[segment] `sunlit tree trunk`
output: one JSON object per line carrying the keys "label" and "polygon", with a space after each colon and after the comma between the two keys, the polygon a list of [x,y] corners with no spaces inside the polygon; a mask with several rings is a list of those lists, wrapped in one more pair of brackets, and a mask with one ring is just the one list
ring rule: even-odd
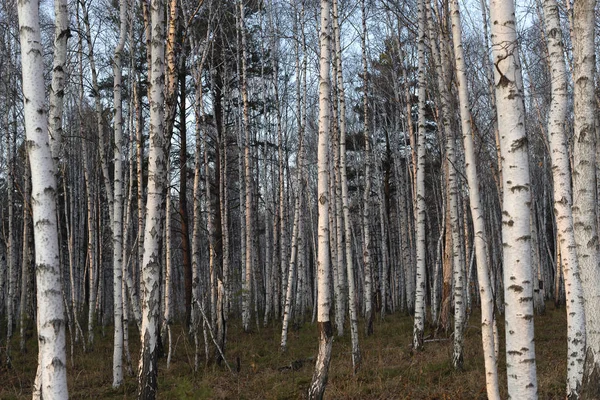
{"label": "sunlit tree trunk", "polygon": [[139,368],[138,397],[146,399],[154,399],[157,394],[157,354],[159,301],[160,251],[160,243],[162,236],[162,221],[163,217],[162,206],[165,183],[165,176],[167,157],[165,153],[164,122],[164,67],[165,57],[164,34],[164,4],[162,0],[152,0],[151,5],[152,45],[152,56],[151,71],[152,79],[149,92],[150,110],[150,142],[148,168],[148,176],[145,229],[144,234],[144,250],[141,276],[143,283],[142,310],[141,349]]}
{"label": "sunlit tree trunk", "polygon": [[[292,302],[294,281],[300,282],[300,270],[296,267],[304,261],[299,259],[298,255],[301,250],[302,242],[301,240],[302,234],[301,214],[303,185],[304,135],[304,125],[302,115],[301,93],[300,86],[300,79],[298,78],[296,89],[298,100],[297,108],[298,134],[299,147],[298,152],[295,186],[294,212],[289,265],[287,276],[286,290],[284,303],[282,329],[281,347],[281,351],[285,351],[287,347],[287,337],[288,327],[292,311]],[[296,61],[296,68],[299,78],[301,73],[300,68],[299,57],[297,54]],[[300,303],[296,300],[296,313],[300,312]],[[281,129],[280,122],[278,122],[278,130],[279,138],[281,141]],[[297,284],[296,287],[297,295],[301,290],[301,285]]]}
{"label": "sunlit tree trunk", "polygon": [[365,0],[361,0],[361,4],[363,29],[361,38],[362,42],[363,103],[363,116],[364,120],[363,131],[365,146],[364,163],[365,161],[364,172],[363,225],[363,247],[364,281],[365,326],[367,336],[373,334],[373,291],[372,278],[373,280],[371,249],[370,225],[371,211],[371,203],[370,199],[371,195],[371,157],[368,102],[368,79],[366,39],[367,34],[366,27],[366,19]]}
{"label": "sunlit tree trunk", "polygon": [[329,176],[328,157],[330,117],[330,84],[329,80],[330,60],[330,0],[321,0],[321,18],[319,44],[320,48],[319,81],[319,118],[318,141],[318,189],[317,193],[318,207],[318,232],[317,279],[318,292],[317,307],[317,321],[319,333],[319,349],[314,372],[308,392],[309,399],[322,399],[326,387],[333,340],[333,330],[330,318],[331,295],[330,290],[329,235],[329,200],[328,196],[329,190],[328,180]]}
{"label": "sunlit tree trunk", "polygon": [[495,67],[494,77],[503,174],[502,240],[503,245],[506,342],[506,357],[509,397],[516,399],[537,399],[537,386],[533,313],[533,272],[531,268],[531,253],[530,208],[531,198],[527,140],[524,122],[523,84],[518,56],[514,2],[493,0],[490,3],[490,12],[493,62]]}
{"label": "sunlit tree trunk", "polygon": [[19,30],[20,32],[25,124],[28,155],[32,173],[32,203],[34,234],[37,294],[38,369],[34,390],[34,397],[45,398],[66,399],[68,395],[66,375],[66,351],[64,310],[60,273],[56,205],[56,180],[55,169],[49,145],[48,124],[44,86],[44,67],[42,43],[41,39],[38,1],[33,0],[26,2],[18,2]]}
{"label": "sunlit tree trunk", "polygon": [[[301,201],[301,184],[297,185],[294,212],[294,218],[292,236],[292,245],[288,272],[287,276],[286,295],[285,300],[282,326],[281,349],[282,352],[287,349],[287,339],[288,327],[292,310],[292,302],[294,282],[296,279],[296,271],[298,247],[298,238],[299,234],[298,229],[299,225]],[[301,176],[301,172],[297,175]]]}
{"label": "sunlit tree trunk", "polygon": [[[574,120],[573,161],[573,203],[572,207],[577,255],[581,274],[584,298],[586,339],[586,349],[581,396],[586,399],[600,398],[600,293],[598,289],[600,285],[600,251],[599,247],[596,209],[597,205],[596,190],[597,179],[595,170],[596,158],[596,145],[595,116],[597,109],[595,102],[595,12],[596,0],[581,0],[573,4],[573,31],[574,41],[573,46]],[[561,253],[565,251],[561,247]]]}
{"label": "sunlit tree trunk", "polygon": [[168,340],[167,363],[167,369],[169,368],[172,354],[172,344],[171,327],[173,320],[173,254],[172,250],[173,246],[172,237],[172,198],[169,186],[170,186],[171,177],[170,167],[167,162],[167,179],[166,177],[167,187],[165,213],[165,257],[164,284],[164,293],[163,291],[164,301],[163,318],[161,330],[161,338],[164,337],[163,342]]}
{"label": "sunlit tree trunk", "polygon": [[123,137],[122,87],[122,59],[127,30],[127,18],[128,0],[120,0],[120,26],[119,41],[115,50],[113,59],[114,91],[114,173],[113,230],[113,287],[114,321],[113,371],[113,388],[119,387],[123,381],[122,363],[123,347],[123,324],[122,271],[123,217],[123,172],[122,159]]}
{"label": "sunlit tree trunk", "polygon": [[424,185],[425,173],[425,158],[426,154],[425,141],[426,96],[425,89],[426,82],[425,77],[425,42],[426,38],[425,23],[426,13],[424,0],[419,0],[418,5],[418,88],[419,110],[417,147],[412,150],[417,152],[416,193],[416,225],[417,229],[416,252],[416,278],[415,307],[413,337],[413,348],[417,350],[421,349],[423,345],[423,337],[425,317],[426,275],[425,261],[426,253],[425,230],[425,189]]}
{"label": "sunlit tree trunk", "polygon": [[567,73],[566,64],[564,58],[564,49],[557,0],[545,0],[543,4],[544,19],[550,64],[552,91],[552,97],[548,121],[548,129],[552,167],[554,195],[554,211],[557,230],[557,238],[561,251],[567,301],[566,300],[568,345],[567,358],[567,397],[572,400],[579,397],[583,375],[585,346],[585,323],[583,290],[578,262],[571,206],[572,198],[569,152],[565,130],[565,122],[567,118],[568,100]]}
{"label": "sunlit tree trunk", "polygon": [[253,221],[252,200],[253,187],[252,180],[252,164],[250,146],[250,131],[247,80],[248,82],[246,61],[247,57],[246,42],[244,2],[239,1],[239,28],[241,36],[241,41],[242,53],[241,57],[242,83],[241,91],[243,107],[243,114],[242,121],[244,136],[244,161],[245,213],[245,227],[244,238],[246,247],[244,264],[245,268],[242,297],[243,301],[242,309],[243,319],[242,317],[244,331],[248,331],[250,328],[252,289],[253,263],[254,258],[253,233],[254,219]]}
{"label": "sunlit tree trunk", "polygon": [[88,48],[88,57],[92,78],[92,92],[94,99],[97,127],[98,131],[99,143],[98,148],[100,156],[100,162],[103,180],[109,207],[109,211],[110,221],[114,221],[113,188],[110,179],[108,163],[108,156],[105,149],[106,140],[105,137],[105,125],[100,93],[94,48],[94,43],[92,38],[89,14],[89,5],[82,1],[77,3],[82,5],[83,16],[83,20],[85,32],[84,35]]}
{"label": "sunlit tree trunk", "polygon": [[458,0],[452,0],[450,4],[456,73],[458,84],[461,123],[467,180],[469,187],[469,201],[473,224],[475,252],[477,259],[477,272],[481,302],[481,323],[487,394],[489,400],[500,400],[498,377],[497,361],[494,349],[494,336],[493,329],[495,325],[494,316],[494,302],[492,288],[490,283],[487,250],[487,237],[485,229],[485,223],[479,190],[479,178],[477,172],[477,161],[471,127],[471,117],[468,93],[466,70],[463,51],[461,21]]}
{"label": "sunlit tree trunk", "polygon": [[26,339],[25,334],[30,316],[28,312],[29,306],[28,298],[30,297],[28,294],[30,290],[29,284],[31,271],[31,261],[32,256],[30,247],[31,223],[31,204],[30,193],[31,189],[30,182],[31,178],[29,165],[25,165],[25,170],[23,191],[24,195],[23,206],[23,213],[22,256],[20,311],[19,323],[20,331],[20,351],[23,353],[26,349]]}
{"label": "sunlit tree trunk", "polygon": [[452,360],[454,368],[461,369],[463,365],[464,329],[466,313],[465,300],[465,263],[461,248],[461,226],[459,217],[457,163],[454,132],[452,125],[453,114],[451,110],[451,96],[448,88],[449,78],[447,70],[448,59],[444,40],[441,41],[439,51],[437,45],[438,32],[445,37],[445,31],[433,29],[433,10],[427,7],[427,19],[429,26],[429,38],[435,65],[440,99],[441,122],[442,134],[446,141],[445,148],[446,152],[447,182],[447,203],[449,210],[449,217],[446,221],[450,229],[446,229],[446,237],[451,237],[451,247],[446,249],[452,259],[451,263],[452,267],[454,307],[454,344]]}

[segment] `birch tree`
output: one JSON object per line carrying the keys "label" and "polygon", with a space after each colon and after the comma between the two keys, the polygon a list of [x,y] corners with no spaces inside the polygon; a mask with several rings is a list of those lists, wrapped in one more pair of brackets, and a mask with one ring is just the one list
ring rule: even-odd
{"label": "birch tree", "polygon": [[594,76],[595,78],[595,0],[583,0],[573,3],[573,71],[574,93],[573,189],[573,204],[572,208],[577,256],[581,272],[585,312],[586,346],[581,396],[586,399],[597,398],[600,394],[600,294],[597,289],[600,285],[600,253],[596,223],[597,219],[596,178],[596,137],[595,116],[596,112]]}
{"label": "birch tree", "polygon": [[502,183],[503,191],[502,224],[506,341],[506,357],[509,397],[516,399],[537,399],[537,388],[533,314],[533,273],[531,267],[530,205],[531,201],[527,138],[525,130],[523,92],[523,85],[518,55],[516,25],[514,3],[510,1],[491,0],[490,5],[490,13],[493,62],[495,67],[494,78],[500,146],[502,161]]}
{"label": "birch tree", "polygon": [[358,337],[358,321],[357,298],[354,275],[351,222],[350,218],[346,156],[346,107],[342,63],[341,37],[340,30],[338,10],[338,0],[333,0],[333,29],[335,48],[335,67],[336,75],[335,79],[337,90],[339,105],[339,168],[345,241],[345,250],[348,285],[348,298],[349,306],[352,352],[353,371],[356,372],[360,364],[360,351]]}
{"label": "birch tree", "polygon": [[151,5],[152,44],[151,63],[151,85],[149,90],[150,112],[150,142],[148,168],[148,179],[145,228],[144,235],[144,249],[141,275],[143,284],[142,309],[141,350],[138,381],[138,397],[146,399],[155,399],[157,394],[157,352],[159,308],[160,301],[159,294],[159,283],[161,259],[160,254],[160,243],[162,236],[162,223],[163,217],[162,206],[164,194],[167,157],[165,153],[164,122],[164,66],[165,62],[164,9],[164,4],[162,0],[152,0]]}
{"label": "birch tree", "polygon": [[252,208],[252,174],[250,144],[250,130],[247,81],[248,83],[246,61],[247,57],[246,42],[244,2],[239,0],[239,31],[241,36],[242,58],[241,56],[242,85],[241,89],[243,108],[243,115],[244,149],[245,215],[245,235],[244,239],[246,248],[244,264],[245,268],[245,274],[244,285],[242,295],[243,300],[242,311],[243,315],[242,318],[244,331],[248,331],[251,317],[250,306],[252,296],[252,282],[254,251],[253,240],[253,228],[254,224]]}
{"label": "birch tree", "polygon": [[114,312],[114,335],[113,358],[113,380],[112,385],[115,389],[123,383],[122,365],[123,347],[123,299],[122,295],[123,279],[122,255],[123,233],[123,176],[122,155],[123,141],[122,80],[122,57],[127,31],[127,8],[128,0],[120,0],[119,4],[120,26],[119,40],[114,53],[113,62],[114,86],[113,90],[114,96],[114,196],[113,206],[114,210],[113,230],[113,290]]}
{"label": "birch tree", "polygon": [[481,322],[487,395],[489,400],[500,399],[498,378],[497,361],[494,349],[494,301],[489,274],[487,250],[487,237],[485,229],[485,222],[479,190],[479,178],[477,172],[477,161],[471,127],[471,117],[468,92],[466,70],[463,51],[461,19],[458,0],[450,0],[450,6],[455,62],[455,68],[458,85],[461,125],[465,158],[466,175],[469,188],[469,201],[474,231],[474,242],[477,261],[477,273],[479,285],[479,292],[481,299]]}
{"label": "birch tree", "polygon": [[416,149],[412,150],[417,152],[416,193],[416,228],[417,232],[416,239],[416,283],[413,337],[413,349],[418,350],[422,349],[425,317],[425,302],[426,288],[425,279],[426,269],[425,262],[426,252],[425,229],[425,187],[424,183],[425,177],[425,159],[426,149],[425,145],[426,109],[425,89],[426,84],[425,75],[425,42],[426,38],[425,23],[425,9],[426,5],[425,0],[418,0],[418,39],[417,43],[418,51],[418,97],[419,105],[417,143]]}
{"label": "birch tree", "polygon": [[64,399],[68,397],[66,374],[66,353],[64,307],[62,296],[62,283],[60,278],[59,249],[56,210],[56,182],[55,169],[49,145],[48,128],[48,115],[44,88],[43,53],[40,29],[39,4],[37,0],[17,3],[21,48],[21,58],[27,150],[32,174],[32,206],[34,234],[37,294],[38,367],[34,387],[34,398],[49,398]]}
{"label": "birch tree", "polygon": [[578,262],[573,220],[571,182],[569,153],[565,128],[565,122],[567,118],[568,96],[567,71],[564,56],[564,49],[557,2],[553,0],[544,0],[543,9],[546,37],[550,64],[552,99],[547,123],[550,145],[550,154],[552,162],[552,168],[554,196],[554,208],[558,242],[561,248],[561,260],[563,267],[566,297],[568,349],[567,354],[567,398],[572,399],[578,398],[583,376],[585,345],[585,327],[584,298]]}
{"label": "birch tree", "polygon": [[317,190],[318,210],[318,232],[317,279],[318,294],[317,303],[317,322],[319,334],[319,349],[314,372],[308,393],[309,399],[322,399],[326,387],[333,340],[333,328],[330,319],[331,294],[330,289],[329,231],[329,177],[328,158],[330,115],[330,0],[321,0],[320,28],[319,39],[320,54],[319,71],[319,109],[318,144],[318,186]]}
{"label": "birch tree", "polygon": [[363,84],[363,117],[364,119],[363,132],[365,144],[364,165],[364,174],[363,213],[363,252],[364,274],[364,295],[366,328],[366,334],[370,336],[373,332],[372,275],[372,259],[370,251],[371,243],[370,226],[371,198],[371,158],[368,103],[367,57],[366,38],[367,34],[366,27],[366,12],[365,1],[361,0],[362,29],[361,41],[362,45],[362,62]]}

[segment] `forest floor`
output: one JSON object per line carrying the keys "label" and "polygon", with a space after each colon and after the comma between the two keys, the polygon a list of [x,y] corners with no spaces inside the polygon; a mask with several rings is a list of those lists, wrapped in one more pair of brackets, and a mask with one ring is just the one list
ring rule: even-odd
{"label": "forest floor", "polygon": [[[376,320],[374,335],[366,338],[360,325],[361,367],[355,376],[352,372],[349,331],[334,340],[329,379],[325,395],[329,399],[486,399],[486,394],[479,317],[477,309],[471,317],[466,333],[463,371],[454,370],[451,363],[452,337],[438,335],[435,341],[427,342],[424,351],[415,353],[411,350],[412,318],[404,315],[389,315],[383,320]],[[166,369],[166,357],[159,359],[159,399],[304,399],[311,380],[317,349],[317,327],[308,323],[298,330],[289,330],[288,351],[282,354],[279,350],[281,324],[257,328],[251,333],[242,333],[238,321],[230,321],[226,357],[234,372],[230,373],[223,363],[203,365],[197,373],[193,373],[194,347],[180,326],[173,326],[173,353],[170,368]],[[92,353],[83,353],[81,345],[76,344],[72,364],[70,352],[68,363],[69,392],[72,399],[134,399],[136,395],[136,378],[126,375],[125,382],[120,389],[112,389],[112,330],[106,327],[106,337],[97,332],[95,347]],[[556,309],[553,303],[548,303],[546,313],[535,317],[536,351],[539,399],[564,399],[566,374],[566,315],[564,307]],[[0,399],[31,399],[31,390],[37,364],[36,341],[32,338],[28,341],[29,351],[23,354],[14,349],[12,370],[6,369],[4,348],[0,347]],[[501,396],[506,399],[506,376],[504,356],[503,321],[498,325],[501,337],[501,354],[499,362]],[[137,359],[136,328],[133,324],[130,328],[132,358]],[[18,346],[19,337],[14,337],[13,346]],[[426,332],[428,338],[432,338],[432,332]]]}

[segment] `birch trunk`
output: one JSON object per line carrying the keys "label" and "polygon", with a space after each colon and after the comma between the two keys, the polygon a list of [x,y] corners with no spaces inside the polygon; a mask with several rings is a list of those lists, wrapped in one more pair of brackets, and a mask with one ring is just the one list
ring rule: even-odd
{"label": "birch trunk", "polygon": [[485,222],[479,190],[479,178],[477,174],[477,161],[471,127],[471,119],[465,63],[463,54],[461,21],[458,0],[451,0],[450,5],[455,61],[455,67],[458,84],[461,123],[467,180],[469,188],[469,201],[473,224],[474,234],[474,243],[477,262],[477,272],[481,302],[481,319],[482,341],[486,374],[486,385],[488,400],[500,400],[498,377],[497,361],[494,349],[494,335],[493,330],[495,325],[494,314],[494,299],[489,274],[487,251],[487,237],[485,229]]}
{"label": "birch trunk", "polygon": [[[11,135],[10,128],[6,134],[8,174],[7,178],[8,204],[8,229],[6,242],[7,252],[7,286],[6,309],[7,334],[6,339],[6,364],[9,368],[12,366],[11,357],[11,341],[13,333],[13,327],[15,303],[16,280],[15,235],[14,206],[14,192],[16,145],[16,128]],[[6,112],[7,119],[11,112]]]}
{"label": "birch trunk", "polygon": [[246,63],[247,54],[246,47],[246,42],[244,2],[239,0],[239,29],[241,36],[242,55],[241,59],[242,79],[242,86],[241,90],[243,107],[244,155],[245,208],[245,243],[246,248],[245,255],[245,277],[242,297],[243,329],[247,332],[250,328],[252,288],[253,262],[254,248],[253,243],[253,227],[254,225],[252,207],[252,175],[250,144],[250,133],[249,114]]}
{"label": "birch trunk", "polygon": [[43,69],[44,67],[39,15],[39,2],[35,0],[17,3],[21,48],[21,64],[22,68],[25,123],[27,150],[32,173],[32,203],[34,234],[37,294],[37,326],[39,350],[38,355],[38,369],[34,390],[34,396],[49,398],[63,399],[68,397],[66,374],[66,350],[64,308],[60,275],[56,204],[56,174],[49,145],[47,116]]}
{"label": "birch trunk", "polygon": [[88,48],[88,57],[92,78],[92,92],[94,99],[97,126],[99,139],[99,143],[98,147],[100,156],[100,161],[104,185],[109,206],[109,211],[110,221],[114,220],[113,197],[113,189],[110,180],[107,155],[105,149],[105,126],[99,88],[97,71],[89,17],[89,5],[86,6],[84,2],[80,2],[83,13],[83,19],[85,30],[85,37]]}
{"label": "birch trunk", "polygon": [[119,387],[123,381],[122,363],[123,349],[123,318],[122,277],[123,211],[123,169],[122,162],[123,134],[122,89],[122,54],[125,44],[127,29],[127,16],[128,0],[120,0],[120,28],[119,41],[114,53],[113,63],[114,85],[114,182],[113,218],[113,291],[114,313],[114,335],[113,358],[113,388]]}
{"label": "birch trunk", "polygon": [[308,393],[309,399],[322,399],[325,391],[333,341],[333,330],[330,318],[331,295],[330,288],[329,239],[329,201],[328,196],[329,188],[328,177],[329,179],[328,156],[330,119],[330,85],[329,81],[330,59],[330,0],[321,0],[321,19],[319,43],[320,48],[319,107],[318,150],[317,158],[318,162],[318,238],[317,279],[318,293],[317,306],[319,338],[319,349],[314,372]]}
{"label": "birch trunk", "polygon": [[[600,285],[600,252],[598,240],[598,228],[594,222],[597,221],[596,176],[595,166],[596,162],[596,147],[595,116],[597,112],[594,93],[595,59],[595,12],[596,0],[581,0],[573,4],[573,50],[574,114],[573,167],[573,203],[572,207],[576,248],[581,274],[584,298],[586,339],[586,347],[581,396],[585,399],[600,398],[600,293],[597,289]],[[561,254],[565,251],[561,247]]]}
{"label": "birch trunk", "polygon": [[418,95],[419,101],[418,138],[417,147],[412,150],[417,152],[416,195],[416,225],[417,229],[416,252],[416,282],[413,339],[413,348],[420,351],[423,346],[423,340],[424,324],[426,316],[425,309],[426,283],[426,270],[425,261],[426,253],[425,230],[425,215],[426,211],[424,182],[425,176],[425,158],[426,154],[425,141],[426,96],[425,61],[425,45],[426,33],[425,29],[426,7],[425,0],[419,0],[418,5]]}
{"label": "birch trunk", "polygon": [[[201,277],[200,273],[201,255],[201,239],[200,234],[202,221],[201,216],[202,207],[201,204],[201,166],[203,137],[201,136],[204,119],[204,109],[202,79],[205,59],[206,60],[208,45],[203,50],[201,59],[196,70],[194,71],[195,97],[195,113],[196,125],[195,140],[196,144],[195,149],[195,164],[193,198],[193,207],[194,223],[192,237],[192,296],[191,325],[191,333],[193,334],[195,347],[194,370],[197,371],[199,364],[199,351],[198,330],[200,325],[201,317],[199,308],[201,304]],[[208,32],[212,31],[209,25]]]}
{"label": "birch trunk", "polygon": [[30,234],[31,214],[31,204],[30,193],[31,189],[30,182],[31,178],[29,165],[25,165],[25,170],[23,191],[24,195],[23,206],[23,236],[21,281],[20,314],[19,320],[20,332],[20,350],[23,354],[26,349],[26,345],[25,330],[28,329],[30,314],[28,313],[29,307],[28,299],[30,290],[29,286],[30,282],[31,266]]}
{"label": "birch trunk", "polygon": [[369,124],[368,99],[367,60],[366,38],[367,34],[366,29],[366,19],[365,0],[361,0],[362,20],[362,34],[361,38],[362,44],[363,94],[363,114],[364,122],[363,131],[365,144],[364,165],[364,183],[365,181],[363,204],[363,249],[364,279],[365,327],[367,336],[373,334],[373,307],[372,302],[373,298],[372,271],[372,259],[370,251],[371,244],[370,225],[370,212],[371,206],[370,202],[371,192],[371,154]]}
{"label": "birch trunk", "polygon": [[583,290],[578,262],[572,211],[573,197],[572,197],[569,153],[565,128],[565,122],[567,118],[568,93],[566,64],[564,58],[564,47],[560,22],[557,0],[545,0],[543,4],[544,19],[546,31],[546,36],[551,68],[552,99],[548,119],[548,129],[552,167],[554,195],[554,211],[557,230],[557,239],[561,250],[566,296],[568,349],[567,354],[567,396],[570,400],[579,397],[583,375],[585,346],[585,322]]}
{"label": "birch trunk", "polygon": [[165,57],[164,34],[164,4],[162,0],[152,0],[151,4],[152,44],[151,83],[149,95],[150,107],[150,145],[148,167],[148,186],[144,240],[144,248],[142,268],[143,293],[142,300],[142,310],[141,351],[139,369],[138,394],[140,398],[153,399],[157,396],[157,355],[159,299],[160,253],[160,242],[162,235],[162,205],[165,186],[165,175],[167,159],[164,149],[165,145],[164,130],[164,65]]}
{"label": "birch trunk", "polygon": [[533,273],[531,267],[531,253],[530,208],[531,199],[528,156],[528,147],[524,121],[523,85],[518,56],[514,2],[491,0],[490,11],[493,61],[495,66],[494,78],[502,161],[502,183],[503,191],[502,232],[504,271],[505,317],[506,331],[506,356],[509,397],[516,399],[537,399],[537,386],[533,314]]}
{"label": "birch trunk", "polygon": [[282,334],[280,348],[282,352],[285,352],[287,348],[287,336],[290,317],[292,310],[292,302],[294,281],[296,280],[296,270],[298,247],[298,237],[299,233],[298,231],[300,215],[300,208],[301,204],[300,197],[300,185],[298,185],[296,195],[293,227],[292,236],[292,244],[289,267],[287,278],[286,293],[284,307],[282,327]]}

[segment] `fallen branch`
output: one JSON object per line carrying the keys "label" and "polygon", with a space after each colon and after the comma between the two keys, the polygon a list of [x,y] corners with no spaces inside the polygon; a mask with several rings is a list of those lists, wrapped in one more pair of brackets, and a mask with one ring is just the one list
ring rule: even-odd
{"label": "fallen branch", "polygon": [[216,340],[213,333],[213,329],[209,322],[202,305],[200,304],[198,300],[195,301],[199,304],[196,305],[198,305],[202,315],[204,322],[208,327],[209,332],[212,340],[216,347],[226,366],[231,373],[234,374],[234,373],[227,361],[222,350]]}

